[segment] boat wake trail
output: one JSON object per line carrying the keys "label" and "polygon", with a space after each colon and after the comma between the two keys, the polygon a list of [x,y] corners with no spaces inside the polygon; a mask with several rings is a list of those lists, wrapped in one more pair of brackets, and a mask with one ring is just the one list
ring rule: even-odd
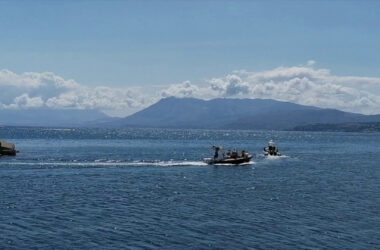
{"label": "boat wake trail", "polygon": [[47,162],[7,162],[8,165],[26,166],[55,167],[116,167],[139,166],[151,166],[164,167],[187,166],[203,166],[208,165],[201,161],[131,161],[127,162],[110,160],[106,161],[102,160],[96,160],[94,161],[87,161],[83,162],[77,161]]}

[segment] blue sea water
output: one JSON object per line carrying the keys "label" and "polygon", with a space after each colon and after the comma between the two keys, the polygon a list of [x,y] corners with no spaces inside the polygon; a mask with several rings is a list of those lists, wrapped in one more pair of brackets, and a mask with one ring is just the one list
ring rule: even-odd
{"label": "blue sea water", "polygon": [[[380,133],[342,133],[247,131],[168,130],[158,129],[78,129],[28,128],[0,128],[0,138],[14,142],[20,152],[16,157],[0,157],[0,249],[7,249],[244,249],[380,249]],[[214,144],[230,148],[244,149],[255,154],[254,163],[242,166],[207,166],[200,159],[213,155],[210,146]],[[266,158],[261,155],[262,149],[270,139],[275,140],[284,156],[280,158]]]}

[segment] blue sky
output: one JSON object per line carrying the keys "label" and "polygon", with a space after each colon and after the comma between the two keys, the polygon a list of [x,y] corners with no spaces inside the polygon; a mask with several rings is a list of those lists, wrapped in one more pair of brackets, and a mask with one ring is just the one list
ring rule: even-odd
{"label": "blue sky", "polygon": [[[279,67],[304,67],[310,59],[317,63],[309,63],[310,68],[329,70],[332,77],[348,76],[377,78],[370,80],[376,82],[380,76],[380,1],[204,1],[55,1],[0,1],[0,70],[6,70],[18,76],[24,82],[32,81],[23,73],[30,72],[41,75],[45,72],[51,72],[56,76],[66,80],[73,79],[82,86],[93,88],[99,87],[120,88],[136,87],[150,89],[182,83],[181,88],[206,86],[210,84],[210,79],[217,78],[224,79],[235,70],[246,70],[250,72],[261,72],[273,70]],[[23,93],[29,98],[41,98],[45,106],[46,101],[38,91]],[[349,82],[347,86],[357,90],[361,87]],[[12,101],[2,101],[0,96],[0,104],[11,105]],[[372,89],[380,96],[378,83]],[[4,73],[6,79],[11,75]]]}
{"label": "blue sky", "polygon": [[222,75],[236,69],[263,70],[283,65],[299,65],[311,59],[318,62],[318,66],[328,68],[337,74],[345,75],[380,76],[380,2],[376,1],[9,1],[0,3],[0,68],[5,68],[19,73],[28,71],[43,72],[47,71],[88,84],[132,85],[173,83],[185,80],[200,82],[204,78]]}

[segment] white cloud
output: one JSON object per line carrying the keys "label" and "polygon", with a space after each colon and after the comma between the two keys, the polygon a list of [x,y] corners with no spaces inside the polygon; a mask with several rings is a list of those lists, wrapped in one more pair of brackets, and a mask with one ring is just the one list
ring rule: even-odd
{"label": "white cloud", "polygon": [[164,97],[172,96],[183,97],[193,97],[207,99],[219,97],[232,98],[264,98],[280,100],[321,107],[341,109],[347,111],[371,114],[380,113],[380,78],[352,76],[341,76],[333,75],[328,69],[316,69],[314,61],[309,61],[306,66],[288,67],[281,67],[266,71],[252,72],[244,70],[235,71],[222,77],[218,77],[207,80],[203,85],[194,84],[189,81],[158,88],[150,86],[142,87],[110,87],[100,86],[94,87],[86,86],[70,79],[65,79],[52,73],[29,73],[17,74],[8,70],[0,70],[0,108],[14,109],[39,108],[54,108],[99,109],[109,114],[122,116],[127,115],[144,108]]}
{"label": "white cloud", "polygon": [[200,91],[200,88],[197,86],[190,83],[192,82],[188,81],[185,81],[179,84],[174,84],[172,85],[168,88],[161,91],[161,96],[165,98],[166,97],[172,96],[181,97],[193,97],[199,95]]}
{"label": "white cloud", "polygon": [[323,69],[317,69],[307,66],[302,66],[298,67],[280,67],[272,70],[260,72],[236,71],[232,75],[228,75],[224,77],[210,79],[209,82],[213,90],[218,92],[220,96],[227,97],[264,98],[289,101],[301,104],[310,105],[328,108],[335,108],[353,112],[357,112],[369,114],[380,113],[380,95],[374,94],[372,90],[380,87],[380,78],[360,77],[347,76],[343,77],[332,75],[329,70]]}
{"label": "white cloud", "polygon": [[43,100],[39,97],[29,97],[29,95],[27,94],[23,94],[14,98],[14,102],[8,105],[1,104],[1,107],[4,108],[12,109],[25,108],[39,108],[43,106]]}
{"label": "white cloud", "polygon": [[29,73],[17,74],[7,70],[0,70],[0,107],[5,108],[19,109],[32,108],[53,108],[98,109],[113,114],[126,115],[143,108],[155,101],[149,96],[145,94],[140,88],[132,87],[128,88],[94,87],[93,88],[82,85],[73,80],[67,80],[52,73]]}

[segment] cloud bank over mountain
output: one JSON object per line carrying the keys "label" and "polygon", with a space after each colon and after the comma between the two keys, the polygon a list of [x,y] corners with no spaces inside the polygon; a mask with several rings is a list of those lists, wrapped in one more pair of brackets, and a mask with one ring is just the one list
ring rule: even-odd
{"label": "cloud bank over mountain", "polygon": [[380,95],[374,92],[375,89],[379,90],[380,84],[380,78],[358,77],[345,77],[335,76],[325,69],[316,69],[309,67],[281,67],[270,71],[258,72],[238,71],[224,77],[209,80],[212,89],[222,96],[230,97],[266,98],[284,101],[288,101],[300,104],[309,105],[327,108],[335,108],[353,112],[367,113],[368,114],[379,113],[380,109]]}
{"label": "cloud bank over mountain", "polygon": [[243,70],[235,71],[227,75],[209,79],[200,85],[187,81],[162,87],[156,92],[157,87],[148,86],[140,87],[118,87],[102,86],[90,87],[70,79],[65,79],[52,73],[40,73],[32,72],[17,74],[8,70],[0,70],[0,109],[15,109],[46,108],[59,109],[64,108],[87,109],[97,109],[112,115],[127,115],[150,105],[162,98],[170,96],[209,99],[220,97],[231,98],[265,98],[327,108],[335,108],[347,111],[368,114],[375,114],[380,113],[380,78],[353,76],[341,76],[333,75],[329,70],[315,68],[315,61],[309,61],[305,66],[281,67],[266,71],[260,71],[256,72]]}
{"label": "cloud bank over mountain", "polygon": [[306,66],[282,67],[267,71],[255,72],[246,71],[246,70],[235,71],[228,75],[207,80],[208,85],[204,87],[199,87],[188,82],[172,85],[167,89],[162,92],[163,96],[192,97],[207,99],[219,97],[232,98],[259,98],[293,102],[299,104],[315,106],[326,108],[334,108],[352,112],[357,112],[367,114],[376,114],[380,113],[380,78],[368,77],[346,76],[338,76],[331,74],[329,70],[325,69],[316,69],[312,66],[316,63],[310,60]]}

